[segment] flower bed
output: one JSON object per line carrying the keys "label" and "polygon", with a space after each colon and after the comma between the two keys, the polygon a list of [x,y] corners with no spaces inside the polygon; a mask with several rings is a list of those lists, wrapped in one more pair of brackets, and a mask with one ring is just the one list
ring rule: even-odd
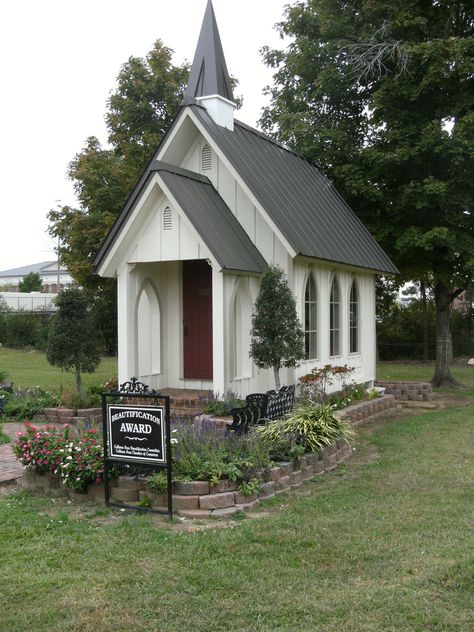
{"label": "flower bed", "polygon": [[[190,518],[209,517],[221,517],[241,511],[249,511],[257,507],[260,502],[299,487],[306,481],[333,469],[352,455],[350,444],[342,440],[321,450],[304,456],[296,462],[275,463],[268,471],[262,472],[258,490],[248,496],[239,491],[237,482],[224,479],[215,484],[205,481],[173,482],[173,508],[179,515]],[[119,502],[166,511],[167,501],[165,493],[155,493],[147,480],[128,476],[119,476],[111,481],[110,495],[112,500]],[[95,500],[104,499],[103,483],[90,484],[87,489],[87,494],[78,495],[77,491],[62,485],[59,476],[49,473],[40,474],[29,468],[18,484],[25,488],[45,490],[48,494]]]}
{"label": "flower bed", "polygon": [[25,422],[26,431],[18,433],[18,439],[13,449],[16,456],[21,463],[38,474],[53,474],[68,487],[78,490],[86,490],[89,484],[94,481],[101,481],[103,473],[103,449],[101,443],[97,438],[95,430],[83,432],[80,436],[75,435],[67,424],[60,428],[53,426],[49,426],[39,429],[27,422]]}
{"label": "flower bed", "polygon": [[[391,395],[359,403],[333,415],[330,408],[309,403],[298,409],[288,420],[276,422],[246,436],[226,436],[224,428],[214,425],[211,420],[200,420],[199,424],[183,426],[173,431],[173,504],[177,512],[188,517],[221,516],[253,508],[262,500],[300,485],[304,481],[331,469],[351,455],[351,448],[346,438],[352,434],[347,421],[339,417],[343,415],[353,423],[389,412],[397,406],[395,398]],[[76,437],[68,426],[58,429],[50,426],[42,431],[27,423],[26,432],[19,435],[15,450],[18,458],[27,468],[20,485],[30,488],[42,488],[52,494],[77,496],[78,492],[87,493],[86,498],[101,500],[105,497],[102,480],[103,466],[103,452],[94,432],[86,432]],[[112,479],[110,492],[112,500],[141,506],[166,509],[166,480],[163,471],[153,474],[140,472],[135,476],[120,475]]]}

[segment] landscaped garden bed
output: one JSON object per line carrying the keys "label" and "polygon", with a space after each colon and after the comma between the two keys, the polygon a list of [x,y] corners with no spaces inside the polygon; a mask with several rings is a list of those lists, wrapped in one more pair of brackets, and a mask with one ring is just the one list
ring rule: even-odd
{"label": "landscaped garden bed", "polygon": [[[189,517],[217,517],[255,508],[261,501],[300,486],[303,482],[334,468],[351,455],[350,439],[352,435],[351,425],[386,414],[395,409],[397,404],[393,395],[386,395],[367,401],[359,402],[340,411],[333,411],[330,407],[310,402],[300,405],[287,420],[271,423],[252,430],[249,434],[241,437],[226,434],[226,424],[216,425],[212,419],[199,418],[199,423],[179,425],[173,432],[173,507],[179,514]],[[98,500],[104,499],[103,476],[103,453],[100,433],[93,430],[77,433],[69,426],[50,425],[43,429],[27,423],[26,432],[19,435],[15,449],[16,455],[26,467],[25,474],[19,483],[23,487],[44,489],[48,494]],[[138,505],[143,508],[166,509],[166,479],[163,471],[127,472],[128,466],[118,469],[111,481],[110,495],[112,501]]]}

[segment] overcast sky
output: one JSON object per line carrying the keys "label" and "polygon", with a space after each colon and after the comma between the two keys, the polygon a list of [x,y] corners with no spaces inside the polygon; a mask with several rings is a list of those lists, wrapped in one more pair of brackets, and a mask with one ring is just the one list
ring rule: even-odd
{"label": "overcast sky", "polygon": [[[207,0],[62,0],[17,0],[0,3],[0,75],[2,83],[0,102],[1,137],[0,172],[2,197],[0,224],[0,270],[36,263],[54,258],[54,245],[47,233],[47,212],[59,203],[74,205],[75,199],[71,184],[65,177],[68,163],[83,146],[87,136],[96,135],[104,144],[106,139],[104,120],[107,97],[114,88],[120,67],[131,56],[144,56],[158,38],[175,51],[174,63],[192,60]],[[271,81],[271,71],[264,66],[258,51],[264,45],[281,48],[282,43],[273,26],[281,19],[288,0],[212,0],[229,71],[241,81],[237,93],[244,96],[244,105],[237,117],[250,125],[255,125],[265,100],[262,94],[263,87]]]}

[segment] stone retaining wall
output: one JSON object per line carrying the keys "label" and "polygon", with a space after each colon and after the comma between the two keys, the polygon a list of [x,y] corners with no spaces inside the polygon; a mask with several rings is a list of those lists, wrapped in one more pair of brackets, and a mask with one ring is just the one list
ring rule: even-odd
{"label": "stone retaining wall", "polygon": [[381,417],[392,414],[396,411],[398,404],[394,395],[383,395],[372,400],[362,401],[335,412],[335,416],[344,417],[350,420],[354,426],[366,421],[373,421]]}
{"label": "stone retaining wall", "polygon": [[[342,440],[316,453],[308,454],[301,458],[298,463],[279,463],[266,472],[262,473],[262,481],[259,493],[246,497],[237,490],[237,483],[223,479],[217,486],[205,481],[179,482],[173,483],[173,511],[182,516],[192,518],[230,515],[239,511],[248,511],[256,507],[262,501],[301,486],[303,482],[331,470],[351,456],[352,448],[346,441]],[[112,502],[123,503],[137,506],[140,502],[150,502],[155,509],[167,511],[167,494],[155,494],[145,479],[137,479],[125,476],[120,476],[111,481],[110,498]],[[61,483],[58,477],[52,474],[37,474],[32,470],[26,469],[23,477],[16,483],[23,488],[39,488],[48,494],[65,496],[78,499],[104,500],[104,483],[92,483],[88,488],[87,493],[80,493],[67,487]]]}
{"label": "stone retaining wall", "polygon": [[422,382],[398,381],[376,381],[374,385],[385,388],[385,393],[393,395],[400,401],[424,401],[433,399],[432,385],[430,383]]}
{"label": "stone retaining wall", "polygon": [[33,419],[33,423],[45,422],[55,424],[69,424],[77,428],[78,431],[90,430],[93,429],[102,430],[102,408],[79,409],[59,408],[47,408],[43,410],[41,414],[35,415]]}

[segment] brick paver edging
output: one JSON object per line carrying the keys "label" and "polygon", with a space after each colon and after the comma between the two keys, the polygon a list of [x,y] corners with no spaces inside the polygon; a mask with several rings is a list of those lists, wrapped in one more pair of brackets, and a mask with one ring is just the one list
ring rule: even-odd
{"label": "brick paver edging", "polygon": [[[237,484],[227,480],[221,481],[215,486],[206,481],[174,482],[173,507],[179,515],[192,518],[230,515],[239,511],[248,511],[256,507],[261,501],[301,486],[303,482],[333,469],[352,455],[352,449],[347,441],[342,440],[317,452],[308,454],[301,458],[297,464],[284,462],[273,466],[262,480],[259,493],[249,497],[241,494],[237,489]],[[23,477],[16,482],[22,488],[39,488],[48,494],[66,496],[74,498],[99,500],[104,498],[103,483],[91,483],[86,493],[80,493],[67,487],[61,483],[59,477],[52,474],[38,474],[30,469],[26,469]],[[124,476],[120,476],[112,481],[110,492],[112,500],[130,504],[137,503],[145,498],[150,500],[154,508],[166,510],[166,494],[154,494],[146,480]]]}

